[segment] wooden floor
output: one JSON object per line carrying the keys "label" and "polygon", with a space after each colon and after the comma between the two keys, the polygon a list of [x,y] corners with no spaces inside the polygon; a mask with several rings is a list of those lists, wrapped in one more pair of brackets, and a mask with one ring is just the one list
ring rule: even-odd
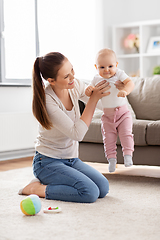
{"label": "wooden floor", "polygon": [[26,158],[15,159],[13,160],[0,161],[0,171],[7,171],[13,169],[28,167],[31,167],[32,165],[33,157],[28,157]]}

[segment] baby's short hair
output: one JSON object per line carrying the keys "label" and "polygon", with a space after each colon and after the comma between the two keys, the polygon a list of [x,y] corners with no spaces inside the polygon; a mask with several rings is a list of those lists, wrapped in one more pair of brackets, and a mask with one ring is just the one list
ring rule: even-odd
{"label": "baby's short hair", "polygon": [[104,57],[104,56],[112,54],[115,58],[116,60],[116,55],[114,51],[112,49],[108,48],[103,48],[105,49],[101,49],[100,52],[99,50],[96,56],[96,64],[99,57]]}

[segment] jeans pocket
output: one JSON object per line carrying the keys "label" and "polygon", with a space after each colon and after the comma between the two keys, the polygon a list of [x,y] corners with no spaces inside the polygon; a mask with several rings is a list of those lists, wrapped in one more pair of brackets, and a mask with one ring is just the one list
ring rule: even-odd
{"label": "jeans pocket", "polygon": [[53,158],[40,154],[42,153],[37,153],[34,158],[34,165],[38,165],[37,166],[42,168],[49,164],[53,162]]}

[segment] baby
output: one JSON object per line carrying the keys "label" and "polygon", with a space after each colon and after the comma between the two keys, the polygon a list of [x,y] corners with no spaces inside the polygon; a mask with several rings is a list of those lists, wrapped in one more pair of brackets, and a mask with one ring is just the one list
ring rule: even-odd
{"label": "baby", "polygon": [[[96,63],[95,66],[98,72],[99,73],[95,76],[90,85],[86,88],[85,93],[88,96],[90,96],[94,90],[94,86],[95,86],[101,81],[105,79],[110,83],[111,88],[109,89],[110,95],[102,98],[101,101],[103,106],[102,125],[101,125],[103,140],[104,145],[105,155],[109,163],[109,172],[114,172],[116,168],[117,159],[116,155],[117,155],[116,151],[117,147],[116,145],[117,139],[118,134],[121,142],[124,159],[125,168],[133,165],[132,156],[134,149],[134,143],[132,131],[132,117],[130,112],[127,107],[126,96],[134,89],[134,84],[128,76],[124,71],[117,68],[118,64],[115,52],[110,49],[103,49],[98,52],[96,59]],[[118,90],[115,84],[119,79],[123,84],[123,90]]]}

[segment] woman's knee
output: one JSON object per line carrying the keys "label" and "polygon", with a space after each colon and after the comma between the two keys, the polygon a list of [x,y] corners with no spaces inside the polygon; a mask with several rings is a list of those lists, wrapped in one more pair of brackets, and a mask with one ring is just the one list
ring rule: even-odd
{"label": "woman's knee", "polygon": [[91,203],[95,202],[98,198],[100,194],[99,188],[97,186],[94,182],[93,183],[88,185],[88,186],[86,185],[84,189],[80,192],[80,194],[82,198],[82,202],[85,203]]}
{"label": "woman's knee", "polygon": [[91,187],[89,188],[88,197],[88,201],[91,203],[95,202],[98,198],[103,198],[108,194],[109,190],[109,183],[107,179],[107,178],[104,177],[102,181],[101,182],[101,186],[97,186],[97,185],[93,183],[92,189]]}
{"label": "woman's knee", "polygon": [[109,190],[109,183],[107,179],[107,178],[104,177],[104,178],[101,184],[99,198],[103,198],[104,197],[108,194]]}
{"label": "woman's knee", "polygon": [[81,193],[84,194],[83,196],[87,201],[91,203],[95,202],[98,198],[102,198],[104,197],[108,194],[109,190],[109,183],[107,179],[107,178],[102,175],[100,180],[99,178],[99,180],[98,184],[97,184],[92,181],[88,181],[90,182],[85,183],[85,187],[82,191]]}

